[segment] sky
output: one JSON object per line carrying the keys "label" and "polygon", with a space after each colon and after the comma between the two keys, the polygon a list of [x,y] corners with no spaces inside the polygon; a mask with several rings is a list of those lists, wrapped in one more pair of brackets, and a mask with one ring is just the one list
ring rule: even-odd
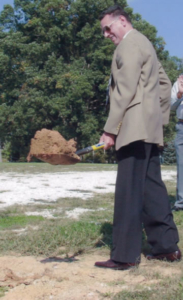
{"label": "sky", "polygon": [[183,58],[183,36],[181,33],[182,22],[183,6],[183,0],[127,0],[128,5],[132,8],[134,13],[139,13],[142,17],[144,19],[150,24],[155,26],[158,31],[157,35],[163,37],[166,43],[165,49],[168,50],[171,56],[176,56],[179,58]]}
{"label": "sky", "polygon": [[[182,25],[183,5],[183,0],[127,0],[128,5],[133,8],[133,13],[139,13],[142,17],[144,19],[149,23],[155,26],[158,31],[157,35],[163,37],[166,43],[165,49],[168,50],[171,56],[176,56],[179,58],[183,58],[183,35],[180,33]],[[3,5],[8,4],[13,5],[14,0],[0,0],[0,12],[3,8]]]}

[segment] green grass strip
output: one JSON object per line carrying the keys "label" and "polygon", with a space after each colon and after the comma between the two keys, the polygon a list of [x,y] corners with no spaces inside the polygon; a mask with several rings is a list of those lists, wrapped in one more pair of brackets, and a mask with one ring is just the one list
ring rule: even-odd
{"label": "green grass strip", "polygon": [[41,216],[30,216],[20,215],[18,216],[6,216],[0,217],[0,229],[4,229],[15,228],[25,226],[32,223],[35,224],[36,221],[41,221],[45,219]]}

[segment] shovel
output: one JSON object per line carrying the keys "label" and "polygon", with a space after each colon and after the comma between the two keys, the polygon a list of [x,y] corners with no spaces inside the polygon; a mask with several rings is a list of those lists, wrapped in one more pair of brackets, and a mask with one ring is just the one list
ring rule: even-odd
{"label": "shovel", "polygon": [[37,158],[48,163],[55,165],[68,165],[75,164],[81,161],[79,156],[95,151],[99,149],[104,148],[105,143],[99,143],[79,150],[73,153],[74,156],[65,154],[54,154],[36,155]]}
{"label": "shovel", "polygon": [[78,156],[89,153],[93,151],[95,151],[99,149],[104,148],[105,143],[104,145],[104,143],[101,143],[97,144],[90,146],[87,147],[79,150],[74,153],[78,155]]}

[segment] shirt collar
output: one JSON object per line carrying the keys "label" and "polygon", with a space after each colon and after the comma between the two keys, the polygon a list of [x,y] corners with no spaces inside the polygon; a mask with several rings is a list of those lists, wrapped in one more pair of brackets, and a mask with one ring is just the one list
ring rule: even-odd
{"label": "shirt collar", "polygon": [[124,36],[123,39],[127,37],[127,35],[134,29],[130,29]]}

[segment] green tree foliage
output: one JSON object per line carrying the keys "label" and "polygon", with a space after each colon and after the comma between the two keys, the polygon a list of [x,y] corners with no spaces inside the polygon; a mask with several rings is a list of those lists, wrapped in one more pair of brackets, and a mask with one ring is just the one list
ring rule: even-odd
{"label": "green tree foliage", "polygon": [[[1,138],[11,141],[13,151],[12,155],[17,159],[17,153],[27,149],[31,138],[36,131],[44,127],[59,130],[65,138],[77,137],[78,147],[83,147],[97,142],[103,127],[106,113],[104,109],[106,88],[110,73],[111,55],[115,47],[102,37],[98,19],[98,15],[106,6],[105,1],[99,1],[96,5],[91,1],[65,1],[61,0],[43,1],[23,1],[15,0],[15,9],[6,5],[0,17],[1,26],[0,65],[0,91],[1,95],[0,126]],[[108,5],[113,3],[109,1]]]}
{"label": "green tree foliage", "polygon": [[[28,151],[30,140],[38,129],[44,128],[57,130],[67,139],[77,137],[78,148],[86,147],[87,145],[97,143],[107,116],[107,112],[105,108],[106,88],[110,74],[111,61],[114,48],[114,44],[102,37],[98,16],[105,8],[116,3],[111,0],[67,0],[14,0],[14,9],[10,5],[6,5],[0,15],[0,136],[3,142],[9,143],[13,160],[18,160],[21,155],[25,156]],[[157,29],[142,19],[139,14],[133,14],[133,10],[127,5],[126,0],[119,0],[118,3],[130,14],[134,27],[146,35],[152,42],[157,52],[159,58],[164,64],[168,70],[172,70],[172,80],[179,74],[173,75],[172,63],[176,71],[182,64],[176,57],[169,61],[168,52],[164,50],[165,43],[162,37],[157,37]]]}
{"label": "green tree foliage", "polygon": [[173,57],[169,57],[165,60],[162,61],[162,63],[167,74],[169,78],[172,83],[172,84],[176,81],[178,76],[182,73],[183,73],[183,59],[178,58],[174,56]]}
{"label": "green tree foliage", "polygon": [[175,137],[176,132],[175,131],[175,127],[177,120],[176,114],[175,111],[171,111],[170,113],[170,117],[169,122],[167,125],[165,125],[163,129],[164,133],[164,142],[165,144],[173,140]]}
{"label": "green tree foliage", "polygon": [[174,141],[170,141],[166,144],[165,145],[163,152],[163,162],[165,165],[176,164],[176,154],[175,150]]}

